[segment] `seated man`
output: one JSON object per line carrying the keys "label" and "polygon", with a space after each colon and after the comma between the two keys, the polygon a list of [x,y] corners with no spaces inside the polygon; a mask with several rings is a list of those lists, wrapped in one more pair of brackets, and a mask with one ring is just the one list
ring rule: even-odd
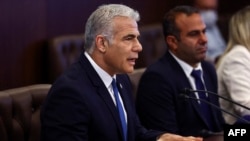
{"label": "seated man", "polygon": [[85,52],[82,52],[79,60],[74,64],[54,82],[49,92],[41,111],[41,141],[157,141],[201,141],[201,138],[189,137],[185,137],[168,133],[164,131],[148,130],[141,125],[136,113],[132,99],[132,92],[130,80],[126,73],[131,73],[134,69],[135,61],[138,57],[138,53],[143,49],[138,39],[139,34],[137,22],[139,19],[139,13],[132,9],[124,5],[116,4],[101,5],[97,10],[93,12],[87,21],[85,31]]}
{"label": "seated man", "polygon": [[196,8],[185,6],[178,6],[171,10],[164,16],[163,27],[165,39],[168,49],[163,57],[147,68],[145,72],[142,76],[138,87],[138,91],[136,101],[137,112],[143,125],[148,128],[153,129],[163,130],[181,135],[205,136],[206,131],[218,132],[222,131],[224,120],[221,111],[211,106],[203,101],[207,101],[216,105],[219,106],[218,99],[219,97],[202,92],[194,93],[181,97],[186,93],[182,91],[186,88],[190,89],[205,90],[217,93],[217,78],[214,66],[210,63],[205,61],[207,48],[207,38],[205,34],[206,26],[202,20],[201,16]]}

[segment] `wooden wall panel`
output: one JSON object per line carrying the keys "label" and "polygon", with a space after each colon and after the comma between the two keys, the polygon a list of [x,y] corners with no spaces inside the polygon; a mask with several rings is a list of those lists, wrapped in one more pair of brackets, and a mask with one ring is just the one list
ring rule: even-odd
{"label": "wooden wall panel", "polygon": [[[46,41],[52,37],[68,34],[76,34],[83,33],[84,29],[84,24],[92,11],[96,9],[100,5],[106,3],[122,3],[137,9],[141,14],[141,20],[140,25],[145,25],[153,23],[160,22],[165,12],[177,4],[187,2],[184,0],[156,0],[158,1],[147,0],[140,1],[130,0],[57,0],[0,0],[0,76],[0,90],[38,83],[46,83],[46,73],[47,69],[46,62]],[[223,7],[223,11],[228,11],[238,9],[243,6],[250,3],[244,0],[238,0],[236,6],[233,0],[222,1],[220,7]]]}
{"label": "wooden wall panel", "polygon": [[[43,39],[46,35],[46,4],[44,0],[35,0],[37,1],[29,0],[21,0],[23,1],[15,0],[0,0],[0,16],[1,14],[0,23],[0,68],[1,66],[0,73],[0,89],[12,88],[32,83],[33,80],[29,81],[29,79],[35,75],[34,72],[30,73],[28,77],[24,77],[25,68],[30,62],[34,61],[34,58],[30,58],[29,60],[24,60],[24,54],[28,56],[33,56],[33,51],[29,54],[25,53],[29,50],[29,46],[35,42]],[[28,66],[29,70],[34,70],[35,66]]]}

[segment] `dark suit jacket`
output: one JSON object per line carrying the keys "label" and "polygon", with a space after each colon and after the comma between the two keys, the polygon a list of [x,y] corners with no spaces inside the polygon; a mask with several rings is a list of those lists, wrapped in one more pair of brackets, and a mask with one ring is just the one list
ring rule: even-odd
{"label": "dark suit jacket", "polygon": [[[180,97],[180,94],[183,93],[184,88],[192,88],[190,83],[183,70],[181,67],[169,52],[168,52],[155,63],[148,67],[144,74],[142,76],[139,84],[137,96],[136,100],[136,104],[137,112],[141,120],[142,124],[146,127],[154,129],[163,130],[174,133],[182,135],[187,135],[200,136],[203,134],[200,134],[203,129],[210,130],[200,111],[198,103],[196,100],[186,99]],[[201,65],[202,65],[205,83],[208,91],[217,92],[217,79],[216,72],[212,64],[206,62],[202,62]],[[212,108],[212,115],[214,119],[214,132],[221,131],[224,123],[224,120],[220,111],[215,108]],[[215,105],[219,106],[218,97],[209,94],[209,101]],[[191,96],[195,96],[192,93]]]}
{"label": "dark suit jacket", "polygon": [[[115,106],[109,93],[103,82],[86,57],[82,54],[80,58],[80,61],[75,64],[60,77],[53,85],[41,110],[41,121],[42,125],[41,138],[42,141],[122,141],[122,128],[119,120],[119,116]],[[120,87],[118,88],[124,103],[127,114],[128,128],[128,141],[143,140],[148,141],[155,140],[157,136],[161,134],[162,132],[147,130],[141,126],[137,117],[132,99],[132,93],[130,81],[127,75],[117,75],[117,81]]]}

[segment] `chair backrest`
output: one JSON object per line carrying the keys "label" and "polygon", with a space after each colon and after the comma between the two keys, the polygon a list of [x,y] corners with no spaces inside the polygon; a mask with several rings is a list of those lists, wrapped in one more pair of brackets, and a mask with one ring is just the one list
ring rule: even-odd
{"label": "chair backrest", "polygon": [[35,84],[33,85],[27,86],[0,91],[0,141],[40,141],[40,108],[52,84]]}
{"label": "chair backrest", "polygon": [[[78,35],[69,35],[59,36],[52,39],[50,39],[48,47],[48,65],[49,63],[48,72],[48,83],[53,83],[56,78],[66,69],[79,58],[80,54],[84,49],[84,37],[83,33]],[[135,68],[137,69],[146,67],[155,61],[161,56],[163,55],[166,49],[166,46],[163,34],[162,27],[160,23],[156,23],[156,24],[145,25],[140,27],[139,29],[140,33],[140,41],[142,45],[143,49],[143,51],[139,53],[139,58],[136,63]]]}
{"label": "chair backrest", "polygon": [[78,34],[80,35],[69,35],[59,36],[54,38],[49,41],[48,46],[48,62],[49,66],[48,68],[49,78],[49,83],[53,83],[56,78],[66,69],[73,63],[77,61],[80,55],[80,54],[84,49],[84,35],[82,34]]}
{"label": "chair backrest", "polygon": [[144,72],[146,68],[140,68],[136,69],[131,73],[127,75],[130,77],[131,84],[132,82],[133,96],[135,100],[138,86],[141,76]]}
{"label": "chair backrest", "polygon": [[140,33],[140,41],[143,48],[142,52],[139,53],[139,59],[137,60],[135,68],[141,68],[146,67],[153,63],[154,62],[164,54],[167,48],[165,41],[161,24],[157,23],[155,24],[145,25],[140,27],[139,29]]}

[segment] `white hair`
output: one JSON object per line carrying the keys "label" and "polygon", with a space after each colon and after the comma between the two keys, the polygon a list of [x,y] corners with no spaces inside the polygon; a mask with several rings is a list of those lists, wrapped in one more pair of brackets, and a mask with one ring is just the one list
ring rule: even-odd
{"label": "white hair", "polygon": [[87,21],[85,27],[85,35],[84,33],[85,41],[85,49],[88,53],[92,53],[92,52],[94,48],[95,37],[100,34],[105,36],[107,37],[109,41],[111,41],[112,35],[112,31],[113,27],[112,24],[112,20],[117,16],[122,16],[131,18],[138,22],[140,20],[140,16],[138,12],[131,8],[127,6],[120,4],[106,4],[108,5],[103,5],[98,7],[90,16]]}

